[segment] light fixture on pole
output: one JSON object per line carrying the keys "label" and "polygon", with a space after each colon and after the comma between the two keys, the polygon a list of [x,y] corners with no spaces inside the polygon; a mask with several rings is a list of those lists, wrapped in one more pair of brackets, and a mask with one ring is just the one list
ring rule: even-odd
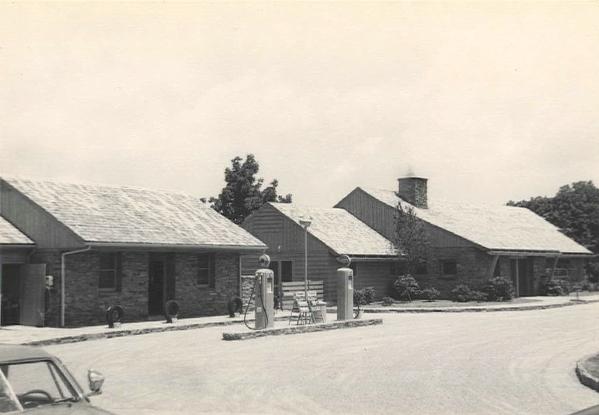
{"label": "light fixture on pole", "polygon": [[305,242],[304,246],[305,250],[305,254],[304,258],[305,262],[304,285],[305,296],[306,302],[308,299],[308,293],[307,295],[308,289],[308,248],[308,228],[311,224],[311,218],[300,218],[299,221],[300,225],[304,228],[305,232]]}

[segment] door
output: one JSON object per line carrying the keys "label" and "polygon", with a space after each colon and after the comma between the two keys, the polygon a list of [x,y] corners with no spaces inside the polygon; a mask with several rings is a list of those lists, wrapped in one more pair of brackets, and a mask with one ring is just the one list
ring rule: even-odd
{"label": "door", "polygon": [[532,262],[528,258],[524,257],[525,258],[516,258],[511,260],[511,267],[512,281],[517,297],[529,296],[534,295],[533,282]]}
{"label": "door", "polygon": [[43,326],[45,318],[45,288],[46,264],[27,264],[20,266],[20,324],[28,326]]}
{"label": "door", "polygon": [[149,264],[149,281],[148,304],[148,311],[149,315],[159,315],[163,313],[165,286],[165,271],[166,269],[164,261],[158,260],[151,260]]}
{"label": "door", "polygon": [[1,270],[1,314],[1,326],[20,324],[20,318],[20,265],[14,264],[3,264]]}

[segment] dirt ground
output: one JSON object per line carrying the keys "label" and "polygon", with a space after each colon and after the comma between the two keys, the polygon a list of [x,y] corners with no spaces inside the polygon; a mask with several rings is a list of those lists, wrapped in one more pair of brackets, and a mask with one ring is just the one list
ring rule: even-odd
{"label": "dirt ground", "polygon": [[576,360],[599,350],[598,303],[548,310],[493,313],[378,314],[385,322],[380,326],[287,336],[274,336],[245,341],[227,342],[221,340],[223,327],[145,335],[54,346],[46,348],[61,357],[83,384],[88,366],[103,371],[107,378],[103,395],[92,399],[97,405],[121,414],[268,413],[324,414],[329,413],[362,414],[565,414],[599,403],[599,394],[581,385],[576,378],[574,368]]}

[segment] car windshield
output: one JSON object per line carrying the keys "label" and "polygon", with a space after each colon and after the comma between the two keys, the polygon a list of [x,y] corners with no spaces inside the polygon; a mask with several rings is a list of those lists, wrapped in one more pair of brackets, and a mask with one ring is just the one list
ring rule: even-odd
{"label": "car windshield", "polygon": [[52,361],[37,361],[0,365],[2,383],[0,409],[0,413],[20,411],[44,405],[48,405],[77,400],[78,396],[64,375]]}

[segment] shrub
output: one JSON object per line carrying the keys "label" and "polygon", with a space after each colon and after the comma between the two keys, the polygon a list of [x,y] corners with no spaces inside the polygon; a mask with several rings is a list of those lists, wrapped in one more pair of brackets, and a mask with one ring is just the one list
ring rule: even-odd
{"label": "shrub", "polygon": [[393,298],[389,297],[384,297],[382,300],[382,305],[385,306],[389,306],[393,305],[394,301]]}
{"label": "shrub", "polygon": [[393,285],[399,299],[404,300],[410,301],[418,296],[421,290],[418,283],[411,275],[407,274],[407,275],[400,276],[394,281]]}
{"label": "shrub", "polygon": [[581,285],[582,290],[585,291],[597,291],[597,283],[591,282],[587,280],[588,281],[584,281]]}
{"label": "shrub", "polygon": [[462,302],[475,301],[485,301],[488,296],[484,293],[479,291],[473,290],[468,286],[464,284],[460,284],[454,288],[451,292],[454,301]]}
{"label": "shrub", "polygon": [[587,277],[589,282],[594,283],[595,283],[599,282],[599,262],[589,262],[586,269],[588,277]]}
{"label": "shrub", "polygon": [[487,301],[508,301],[514,298],[515,294],[514,288],[512,283],[509,279],[499,276],[493,278],[489,280],[483,289],[487,296]]}
{"label": "shrub", "polygon": [[565,295],[569,294],[569,282],[565,280],[557,279],[548,279],[541,284],[540,290],[542,295],[551,296],[558,296]]}
{"label": "shrub", "polygon": [[354,304],[358,305],[365,305],[370,304],[374,301],[376,293],[374,287],[368,287],[358,290],[354,290],[353,294]]}
{"label": "shrub", "polygon": [[428,287],[430,288],[426,288],[421,291],[420,296],[422,299],[430,301],[434,301],[436,299],[440,296],[440,291],[432,287]]}

